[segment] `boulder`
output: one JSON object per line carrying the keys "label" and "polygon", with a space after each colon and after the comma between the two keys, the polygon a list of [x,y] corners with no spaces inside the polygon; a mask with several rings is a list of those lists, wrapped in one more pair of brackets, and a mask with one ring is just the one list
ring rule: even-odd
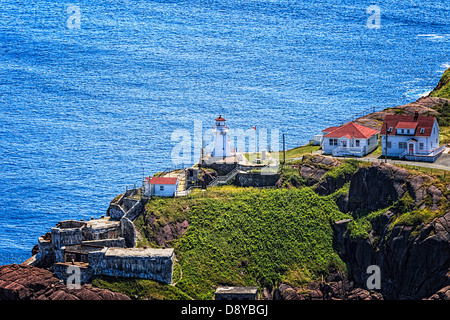
{"label": "boulder", "polygon": [[91,287],[83,284],[80,289],[70,289],[50,271],[36,267],[27,265],[12,264],[0,266],[0,300],[130,300],[129,297],[121,293],[113,292],[109,290]]}

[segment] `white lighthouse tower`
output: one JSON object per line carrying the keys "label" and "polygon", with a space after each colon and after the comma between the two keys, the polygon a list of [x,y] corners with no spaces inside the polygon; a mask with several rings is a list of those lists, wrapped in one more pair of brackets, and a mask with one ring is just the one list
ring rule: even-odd
{"label": "white lighthouse tower", "polygon": [[224,158],[232,156],[231,151],[228,139],[227,137],[228,127],[225,123],[226,121],[220,114],[219,117],[215,119],[216,123],[213,127],[215,139],[214,142],[214,147],[211,156],[214,158]]}

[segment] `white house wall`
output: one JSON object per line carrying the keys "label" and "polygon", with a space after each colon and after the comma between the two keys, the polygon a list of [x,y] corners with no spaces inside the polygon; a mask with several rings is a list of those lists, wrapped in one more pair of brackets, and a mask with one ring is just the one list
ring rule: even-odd
{"label": "white house wall", "polygon": [[[325,154],[331,154],[333,149],[342,146],[342,141],[345,139],[347,142],[347,147],[356,147],[356,142],[354,141],[359,139],[360,143],[359,147],[366,147],[366,154],[369,153],[377,148],[378,144],[378,134],[376,134],[368,139],[366,139],[362,138],[358,139],[338,138],[338,145],[330,145],[330,139],[337,139],[335,138],[323,138],[322,144],[322,148]],[[367,142],[370,140],[370,143]],[[353,140],[353,144],[352,146],[352,142]]]}
{"label": "white house wall", "polygon": [[[391,148],[388,148],[387,153],[388,156],[397,157],[406,150],[409,146],[407,144],[407,148],[400,148],[400,142],[404,142],[408,143],[408,139],[409,140],[413,138],[418,141],[415,143],[414,152],[417,153],[429,153],[439,147],[439,127],[436,120],[433,126],[431,135],[428,137],[423,137],[411,135],[389,135],[388,140],[391,144]],[[382,136],[381,140],[382,144],[382,155],[385,156],[385,147],[386,137]],[[420,142],[424,144],[423,150],[419,149]],[[417,130],[421,130],[418,127]]]}

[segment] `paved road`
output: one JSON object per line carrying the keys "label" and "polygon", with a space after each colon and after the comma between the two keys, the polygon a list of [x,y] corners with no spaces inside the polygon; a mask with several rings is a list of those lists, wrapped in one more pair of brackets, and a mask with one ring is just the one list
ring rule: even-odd
{"label": "paved road", "polygon": [[[450,171],[450,148],[447,148],[441,155],[434,163],[414,161],[409,161],[394,159],[387,159],[387,162],[393,164],[401,164],[419,167],[422,167],[443,170]],[[385,160],[383,156],[376,157],[372,157],[370,155],[360,158],[355,158],[363,161],[374,162],[376,161],[380,162],[384,162]],[[319,154],[325,156],[332,157],[334,156],[321,154],[321,150],[317,151],[313,154]],[[338,159],[343,157],[335,157]],[[302,158],[297,158],[300,159]],[[294,160],[296,159],[291,159]]]}
{"label": "paved road", "polygon": [[[410,165],[412,166],[429,168],[443,170],[450,171],[450,155],[447,148],[442,155],[433,163],[428,162],[412,161],[393,159],[387,159],[387,163],[398,164]],[[376,158],[369,155],[367,157],[363,157],[362,160],[365,160],[373,162],[374,161],[384,162],[385,161],[384,157],[380,157]]]}

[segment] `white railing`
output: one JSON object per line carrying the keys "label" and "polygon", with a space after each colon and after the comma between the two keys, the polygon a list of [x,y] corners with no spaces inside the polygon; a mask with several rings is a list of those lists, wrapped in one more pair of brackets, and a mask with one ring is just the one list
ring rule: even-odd
{"label": "white railing", "polygon": [[423,150],[425,149],[411,150],[407,149],[398,155],[399,159],[401,159],[411,157],[434,157],[444,151],[446,147],[447,146],[443,145],[433,150]]}
{"label": "white railing", "polygon": [[399,159],[400,159],[404,158],[408,151],[409,150],[407,150],[403,151],[403,152],[399,154]]}
{"label": "white railing", "polygon": [[177,190],[174,195],[176,197],[182,196],[186,196],[190,194],[192,191],[194,187],[192,186],[188,188],[188,189],[180,191]]}
{"label": "white railing", "polygon": [[353,155],[360,156],[364,155],[365,146],[359,147],[346,147],[340,146],[332,150],[332,154],[333,156],[346,155]]}
{"label": "white railing", "polygon": [[229,172],[227,175],[223,176],[218,176],[213,180],[209,183],[207,187],[211,187],[216,186],[220,183],[220,184],[224,184],[228,183],[231,179],[235,177],[238,172],[238,168],[236,166],[236,168]]}

